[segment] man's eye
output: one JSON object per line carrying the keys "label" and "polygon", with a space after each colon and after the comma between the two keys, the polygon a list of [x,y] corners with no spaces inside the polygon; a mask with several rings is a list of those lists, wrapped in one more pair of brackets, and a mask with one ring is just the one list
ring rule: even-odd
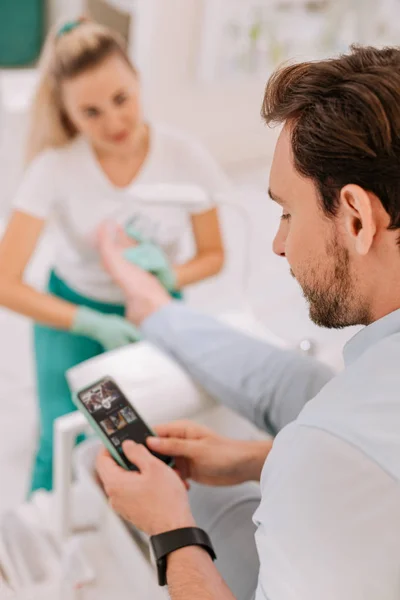
{"label": "man's eye", "polygon": [[289,220],[291,216],[289,213],[285,213],[281,215],[281,220]]}

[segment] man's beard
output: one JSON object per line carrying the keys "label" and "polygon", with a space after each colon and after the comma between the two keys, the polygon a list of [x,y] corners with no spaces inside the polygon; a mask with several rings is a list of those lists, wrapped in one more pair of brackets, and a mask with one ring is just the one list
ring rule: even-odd
{"label": "man's beard", "polygon": [[333,259],[329,269],[321,262],[319,266],[311,267],[303,280],[298,280],[305,298],[309,304],[309,312],[310,318],[316,325],[327,328],[339,329],[354,325],[368,325],[371,321],[369,307],[365,305],[361,297],[357,292],[357,283],[351,275],[349,251],[345,248],[340,246],[335,238],[327,246],[327,259]]}

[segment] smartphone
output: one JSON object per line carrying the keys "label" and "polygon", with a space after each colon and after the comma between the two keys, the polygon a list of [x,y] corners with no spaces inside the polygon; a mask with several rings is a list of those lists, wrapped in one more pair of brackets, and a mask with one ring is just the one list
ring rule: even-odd
{"label": "smartphone", "polygon": [[[76,394],[75,401],[78,409],[83,413],[110,453],[119,465],[128,470],[138,470],[136,466],[129,461],[122,449],[122,443],[126,440],[131,440],[145,445],[146,438],[155,434],[138,413],[112,378],[107,376]],[[174,467],[174,461],[172,457],[153,452],[151,453],[169,466]]]}

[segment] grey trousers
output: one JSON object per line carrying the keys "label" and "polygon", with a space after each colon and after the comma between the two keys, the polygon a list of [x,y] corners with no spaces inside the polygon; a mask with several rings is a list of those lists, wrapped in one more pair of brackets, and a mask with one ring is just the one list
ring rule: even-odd
{"label": "grey trousers", "polygon": [[250,482],[231,487],[211,487],[192,483],[189,495],[192,511],[198,525],[210,535],[217,556],[216,565],[220,573],[237,600],[251,600],[254,596],[256,590],[259,570],[259,561],[254,536],[256,528],[252,521],[252,517],[260,502],[260,490],[258,484]]}

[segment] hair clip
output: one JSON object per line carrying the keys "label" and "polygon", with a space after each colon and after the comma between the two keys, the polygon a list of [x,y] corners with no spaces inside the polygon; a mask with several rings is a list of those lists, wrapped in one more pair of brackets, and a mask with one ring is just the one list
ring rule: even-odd
{"label": "hair clip", "polygon": [[78,19],[78,20],[66,22],[63,26],[61,26],[56,35],[56,38],[62,37],[64,35],[75,29],[77,27],[82,24],[82,20]]}

